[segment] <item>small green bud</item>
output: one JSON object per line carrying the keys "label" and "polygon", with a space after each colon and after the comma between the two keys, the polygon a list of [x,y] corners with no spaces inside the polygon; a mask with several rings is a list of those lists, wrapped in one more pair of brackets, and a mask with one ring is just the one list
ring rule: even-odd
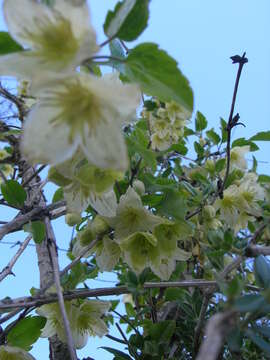
{"label": "small green bud", "polygon": [[66,224],[70,226],[73,226],[77,224],[81,221],[81,217],[79,213],[68,213],[67,215],[66,213],[65,220]]}
{"label": "small green bud", "polygon": [[210,205],[206,205],[203,209],[202,214],[205,219],[206,217],[206,220],[209,220],[214,218],[216,214],[216,211],[214,207]]}
{"label": "small green bud", "polygon": [[143,182],[139,180],[135,180],[133,183],[133,187],[134,189],[137,193],[137,194],[141,196],[144,195],[145,191],[145,186]]}
{"label": "small green bud", "polygon": [[82,246],[86,246],[88,245],[95,239],[96,235],[90,227],[87,227],[87,228],[83,230],[79,233],[79,237],[80,245]]}
{"label": "small green bud", "polygon": [[91,224],[91,229],[94,233],[98,235],[104,233],[109,229],[109,225],[108,224],[101,215],[97,215],[96,216]]}

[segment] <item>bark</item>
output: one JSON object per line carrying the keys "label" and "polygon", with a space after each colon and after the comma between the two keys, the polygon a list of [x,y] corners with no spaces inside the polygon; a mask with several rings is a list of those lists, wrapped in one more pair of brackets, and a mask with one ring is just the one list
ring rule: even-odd
{"label": "bark", "polygon": [[[46,238],[42,243],[36,245],[36,249],[38,260],[38,264],[40,275],[40,287],[41,289],[45,288],[48,284],[54,281],[53,270]],[[46,206],[46,200],[42,190],[37,190],[37,186],[32,186],[40,181],[39,175],[31,180],[28,184],[26,189],[27,193],[27,199],[25,203],[27,208],[42,207]],[[49,338],[50,360],[70,360],[70,357],[67,345],[61,342],[57,336],[52,336],[54,337]],[[35,171],[33,167],[29,166],[26,161],[22,161],[20,165],[20,170],[22,173],[22,178],[23,182],[25,182],[32,177]]]}

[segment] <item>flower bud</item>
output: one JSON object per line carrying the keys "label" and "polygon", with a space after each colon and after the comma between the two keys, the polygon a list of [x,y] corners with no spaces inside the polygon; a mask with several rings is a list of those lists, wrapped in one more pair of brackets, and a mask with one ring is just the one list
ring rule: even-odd
{"label": "flower bud", "polygon": [[214,207],[210,205],[206,205],[203,209],[202,213],[203,217],[207,219],[208,220],[209,220],[215,217],[216,213],[216,211]]}
{"label": "flower bud", "polygon": [[96,235],[93,230],[89,227],[87,227],[79,233],[79,237],[80,245],[82,246],[86,246],[90,244],[96,237]]}
{"label": "flower bud", "polygon": [[97,214],[90,226],[91,229],[94,233],[98,235],[104,233],[109,229],[109,225],[108,224],[104,219],[102,216],[98,215]]}
{"label": "flower bud", "polygon": [[70,226],[73,226],[77,224],[81,221],[81,217],[79,213],[68,213],[67,215],[66,213],[65,220],[66,224]]}
{"label": "flower bud", "polygon": [[139,180],[135,180],[133,183],[133,188],[137,193],[138,195],[142,196],[145,192],[145,186],[143,182]]}

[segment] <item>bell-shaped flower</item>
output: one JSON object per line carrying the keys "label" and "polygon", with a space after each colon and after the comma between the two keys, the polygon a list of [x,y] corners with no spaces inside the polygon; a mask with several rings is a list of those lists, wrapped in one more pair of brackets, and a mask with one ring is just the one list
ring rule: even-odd
{"label": "bell-shaped flower", "polygon": [[89,10],[86,1],[75,2],[70,0],[58,0],[50,7],[36,1],[28,0],[4,0],[3,9],[5,19],[9,32],[14,39],[25,48],[25,51],[5,55],[0,57],[0,75],[14,76],[21,79],[31,79],[37,76],[40,72],[53,71],[57,72],[74,70],[77,66],[97,52],[98,48],[96,41],[96,34],[91,24]]}
{"label": "bell-shaped flower", "polygon": [[[65,307],[67,314],[75,347],[79,349],[83,348],[86,344],[89,336],[102,336],[106,334],[108,330],[106,324],[101,318],[110,308],[110,302],[94,300],[84,300],[82,303],[76,300],[75,300],[65,302]],[[40,315],[46,317],[47,321],[45,327],[43,328],[41,336],[46,338],[51,337],[57,334],[59,338],[62,342],[67,342],[61,314],[58,303],[42,305],[36,312]]]}
{"label": "bell-shaped flower", "polygon": [[[77,152],[72,158],[57,166],[51,168],[49,172],[49,179],[56,184],[63,187],[64,193],[64,197],[67,202],[67,208],[69,213],[80,213],[86,209],[90,204],[96,206],[96,198],[98,198],[101,202],[104,196],[106,198],[113,195],[107,195],[112,189],[116,180],[121,180],[123,176],[122,172],[109,169],[101,169],[93,165],[89,164],[80,152]],[[116,205],[116,198],[114,194],[115,200],[115,207]]]}
{"label": "bell-shaped flower", "polygon": [[223,198],[221,199],[217,199],[214,204],[215,209],[220,211],[220,219],[224,221],[224,223],[229,225],[232,229],[237,224],[239,212],[239,208],[238,210],[239,204],[238,187],[235,185],[230,185],[223,193]]}
{"label": "bell-shaped flower", "polygon": [[119,243],[128,236],[136,232],[152,231],[154,227],[165,221],[162,218],[154,215],[143,206],[141,199],[137,192],[131,187],[129,187],[126,193],[120,197],[120,200],[116,210],[116,216],[112,218],[108,218],[108,222],[115,230],[115,238]]}
{"label": "bell-shaped flower", "polygon": [[243,210],[252,214],[256,215],[260,215],[261,210],[257,202],[260,200],[264,200],[265,196],[265,191],[258,182],[258,175],[254,173],[248,173],[240,180],[239,191],[239,207]]}
{"label": "bell-shaped flower", "polygon": [[120,247],[123,252],[124,259],[134,272],[138,274],[142,272],[146,267],[150,267],[152,270],[152,265],[154,264],[158,265],[160,262],[160,255],[159,250],[157,246],[157,240],[155,236],[148,232],[136,232],[121,241]]}
{"label": "bell-shaped flower", "polygon": [[38,91],[39,102],[31,108],[25,121],[21,147],[24,156],[32,163],[47,163],[53,165],[59,164],[72,157],[76,150],[80,149],[91,164],[101,168],[107,168],[124,171],[128,168],[128,160],[126,147],[122,132],[122,126],[126,121],[131,120],[136,116],[136,109],[140,101],[140,94],[136,85],[122,84],[117,76],[107,75],[99,77],[84,73],[75,73],[69,75],[60,74],[48,79]]}
{"label": "bell-shaped flower", "polygon": [[113,240],[108,237],[110,236],[105,235],[102,240],[98,242],[96,246],[93,248],[93,252],[95,252],[96,263],[101,271],[112,271],[118,262],[120,258],[121,254],[121,250],[118,244]]}
{"label": "bell-shaped flower", "polygon": [[24,350],[20,348],[7,345],[3,345],[1,346],[0,347],[0,359],[3,360],[35,360],[33,356]]}

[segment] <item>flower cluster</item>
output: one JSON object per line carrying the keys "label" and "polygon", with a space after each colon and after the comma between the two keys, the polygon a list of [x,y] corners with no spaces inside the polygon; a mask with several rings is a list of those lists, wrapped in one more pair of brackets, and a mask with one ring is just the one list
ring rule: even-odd
{"label": "flower cluster", "polygon": [[192,114],[178,104],[174,102],[165,103],[165,105],[161,104],[156,100],[156,106],[154,110],[150,111],[145,108],[142,113],[143,117],[147,119],[149,126],[151,134],[151,145],[154,150],[164,151],[168,149],[173,144],[177,143],[184,134],[184,128]]}

